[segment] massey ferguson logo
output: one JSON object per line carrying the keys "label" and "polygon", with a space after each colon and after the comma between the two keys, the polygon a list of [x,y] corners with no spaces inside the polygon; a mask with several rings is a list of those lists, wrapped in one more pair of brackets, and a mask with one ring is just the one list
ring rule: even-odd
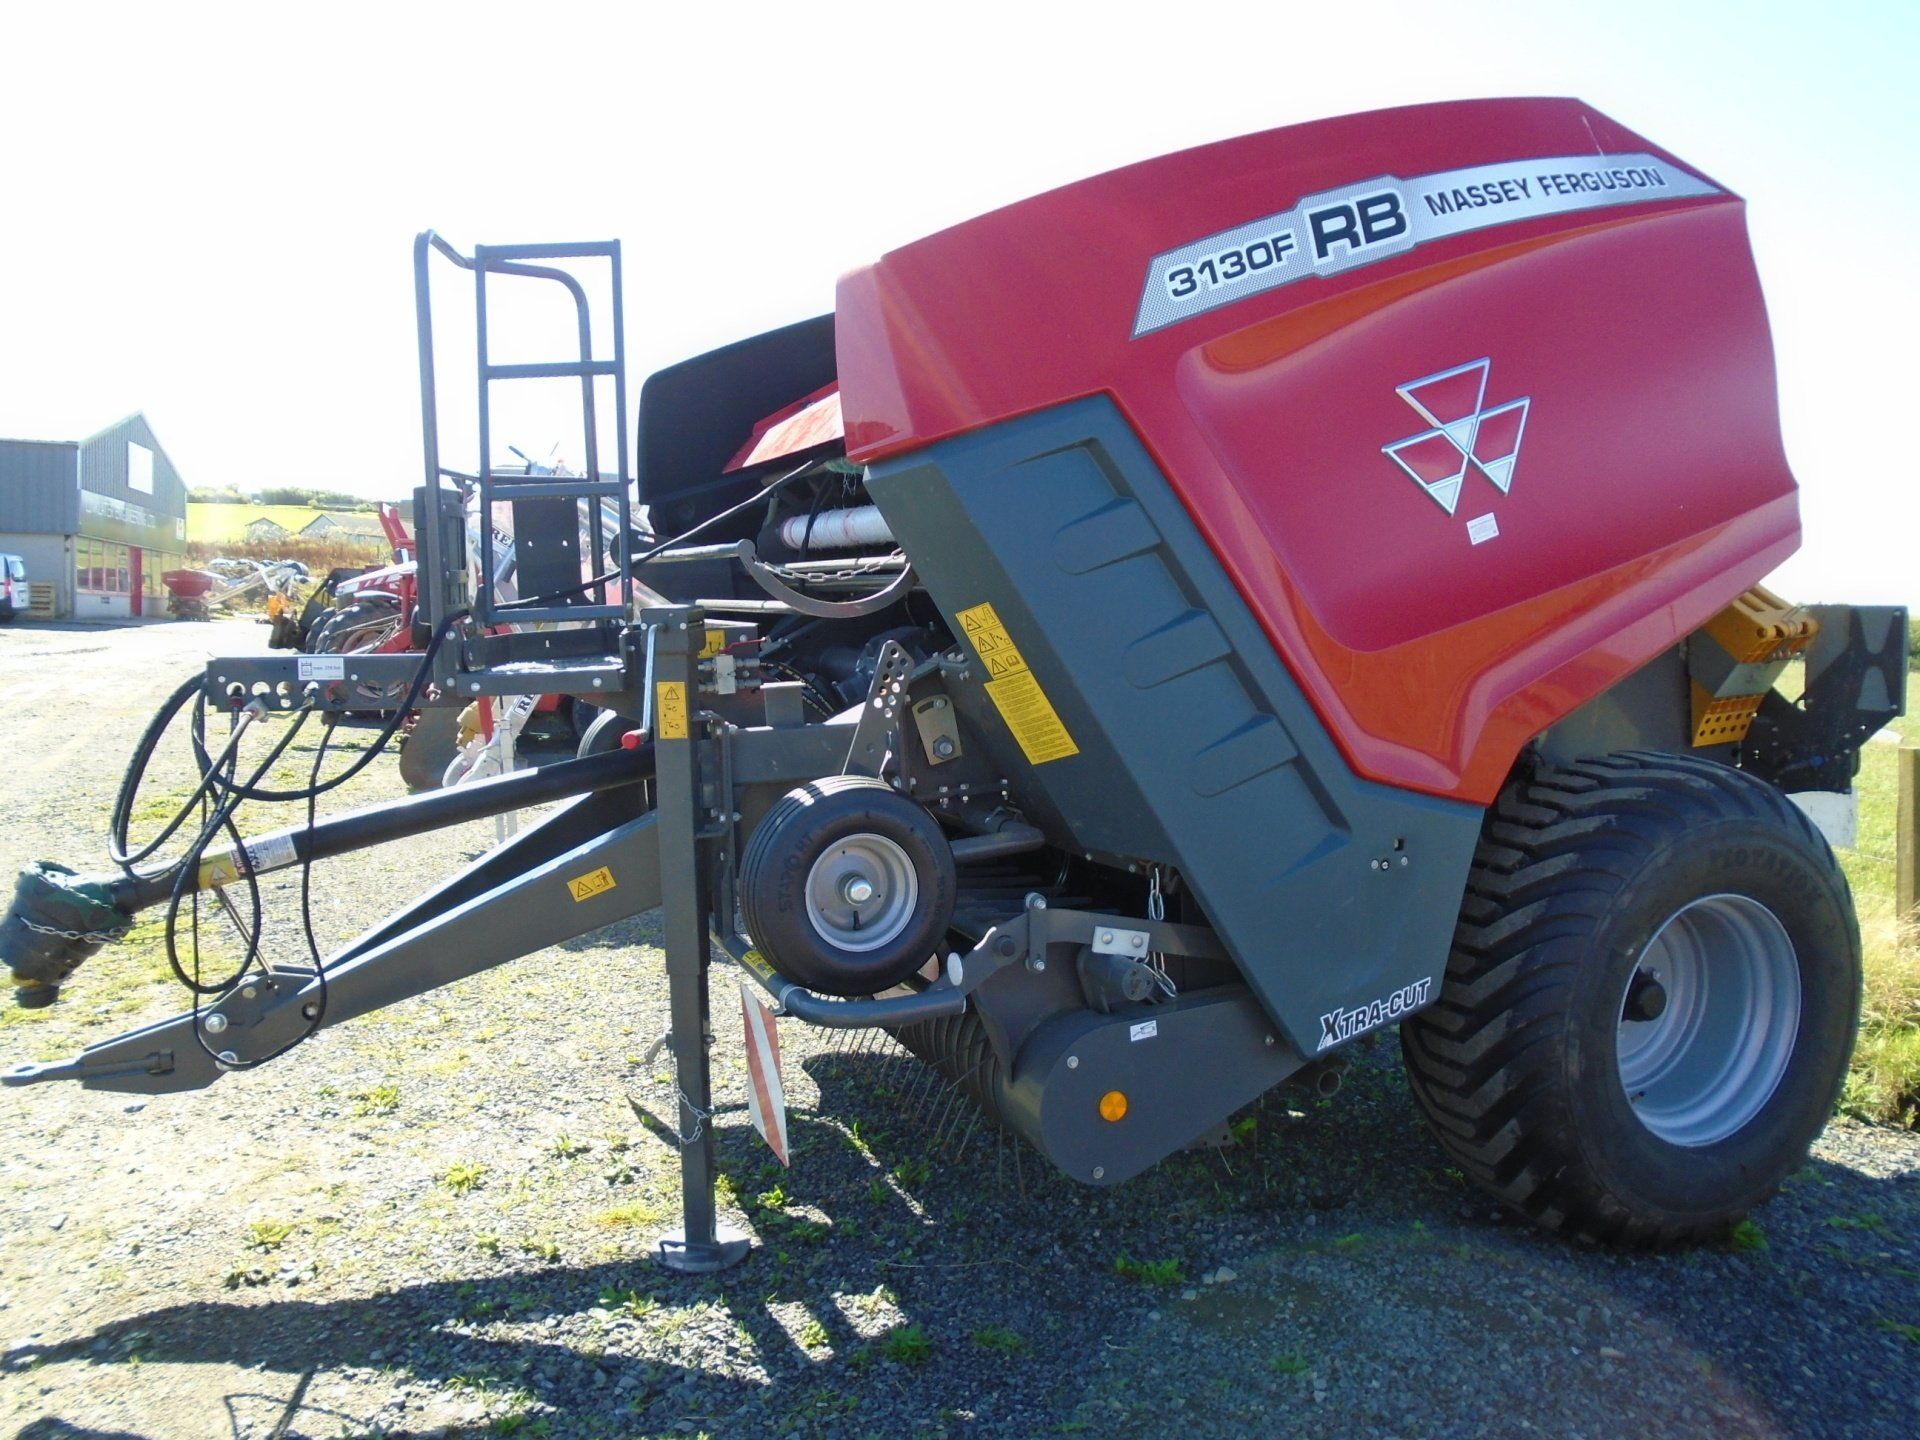
{"label": "massey ferguson logo", "polygon": [[1383,1025],[1425,1005],[1431,992],[1432,980],[1427,978],[1405,987],[1380,1000],[1349,1010],[1337,1010],[1320,1016],[1321,1036],[1317,1049],[1323,1050]]}
{"label": "massey ferguson logo", "polygon": [[[1397,393],[1431,428],[1383,447],[1383,451],[1450,516],[1457,512],[1470,471],[1476,471],[1503,495],[1510,492],[1530,406],[1530,397],[1522,397],[1489,407],[1485,401],[1491,360],[1484,358],[1396,386]],[[1466,532],[1475,546],[1499,534],[1494,516],[1489,512],[1469,519]]]}

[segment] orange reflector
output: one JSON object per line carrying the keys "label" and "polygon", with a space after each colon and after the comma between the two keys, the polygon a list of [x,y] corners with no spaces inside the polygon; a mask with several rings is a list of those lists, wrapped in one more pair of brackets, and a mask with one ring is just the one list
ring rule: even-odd
{"label": "orange reflector", "polygon": [[1116,1090],[1104,1093],[1099,1102],[1098,1109],[1102,1118],[1110,1122],[1118,1122],[1128,1114],[1129,1102],[1125,1093]]}

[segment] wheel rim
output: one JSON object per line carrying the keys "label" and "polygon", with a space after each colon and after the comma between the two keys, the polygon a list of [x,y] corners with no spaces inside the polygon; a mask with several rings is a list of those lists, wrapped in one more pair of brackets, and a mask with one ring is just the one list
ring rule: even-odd
{"label": "wheel rim", "polygon": [[821,937],[842,950],[859,953],[879,949],[900,935],[910,924],[918,898],[918,877],[904,849],[890,837],[864,832],[836,842],[814,862],[806,880],[805,895],[807,915]]}
{"label": "wheel rim", "polygon": [[[1697,899],[1674,914],[1657,930],[1620,995],[1616,1058],[1621,1082],[1640,1122],[1663,1141],[1690,1148],[1715,1144],[1746,1126],[1774,1095],[1791,1059],[1799,1024],[1801,997],[1799,966],[1793,944],[1780,920],[1763,904],[1745,895],[1719,894]],[[1645,1019],[1649,981],[1664,993],[1665,1008]]]}

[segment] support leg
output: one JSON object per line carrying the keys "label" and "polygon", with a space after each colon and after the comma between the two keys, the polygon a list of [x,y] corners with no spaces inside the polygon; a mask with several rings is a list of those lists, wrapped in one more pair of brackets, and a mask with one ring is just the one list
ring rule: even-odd
{"label": "support leg", "polygon": [[656,740],[656,786],[664,931],[682,1182],[683,1226],[659,1238],[653,1254],[665,1268],[701,1274],[727,1268],[745,1258],[751,1245],[745,1234],[718,1226],[716,1214],[714,1144],[708,1047],[709,1005],[708,877],[699,833],[708,815],[699,795],[696,655],[705,630],[698,611],[677,610],[647,613],[648,621],[661,621],[655,646],[653,717]]}

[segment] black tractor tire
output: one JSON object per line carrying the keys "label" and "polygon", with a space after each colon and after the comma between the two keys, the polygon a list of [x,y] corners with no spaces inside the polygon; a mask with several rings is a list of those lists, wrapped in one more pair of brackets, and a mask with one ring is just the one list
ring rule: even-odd
{"label": "black tractor tire", "polygon": [[410,793],[421,793],[442,788],[446,771],[459,751],[459,711],[453,706],[422,706],[412,725],[401,738],[398,750],[398,770]]}
{"label": "black tractor tire", "polygon": [[391,638],[401,623],[400,611],[392,602],[381,600],[355,601],[333,612],[312,632],[311,649],[314,654],[343,654],[370,651]]}
{"label": "black tractor tire", "polygon": [[[1799,809],[1769,784],[1719,763],[1668,754],[1628,752],[1562,766],[1533,764],[1510,782],[1486,816],[1438,1002],[1400,1027],[1411,1087],[1442,1146],[1469,1180],[1513,1210],[1553,1232],[1625,1248],[1659,1248],[1721,1237],[1800,1166],[1840,1096],[1856,1031],[1861,988],[1860,939],[1847,883],[1825,840]],[[1644,1053],[1639,1024],[1661,1021],[1672,1002],[1675,1042],[1656,1077],[1631,1097],[1621,1057]],[[1650,1006],[1636,996],[1665,967]],[[1730,1029],[1725,1014],[1749,1017]]]}
{"label": "black tractor tire", "polygon": [[[741,859],[739,889],[748,935],[777,970],[797,983],[824,994],[847,997],[872,995],[898,984],[919,970],[944,943],[956,900],[955,862],[946,836],[930,813],[876,778],[837,775],[798,787],[776,802],[753,832]],[[852,854],[856,867],[863,852],[882,856],[912,870],[911,902],[905,884],[887,884],[875,866],[861,872],[875,888],[873,925],[894,931],[873,948],[851,948],[835,939],[858,934],[859,907],[851,907],[853,923],[836,932],[817,922],[808,905],[809,884],[821,883],[815,869]],[[830,927],[837,911],[825,903],[817,906]]]}
{"label": "black tractor tire", "polygon": [[593,707],[596,713],[580,734],[576,748],[576,758],[585,758],[620,748],[625,734],[637,728],[639,723],[627,720],[613,711]]}
{"label": "black tractor tire", "polygon": [[[585,744],[587,736],[601,716],[607,712],[600,706],[581,697],[574,696],[563,699],[562,708],[573,739],[577,747]],[[630,724],[627,729],[638,728]]]}

